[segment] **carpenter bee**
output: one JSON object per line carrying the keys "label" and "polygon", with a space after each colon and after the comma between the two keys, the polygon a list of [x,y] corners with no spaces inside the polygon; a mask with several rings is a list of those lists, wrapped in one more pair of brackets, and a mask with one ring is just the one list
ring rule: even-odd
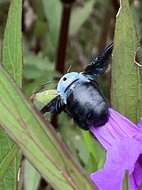
{"label": "carpenter bee", "polygon": [[109,115],[108,103],[107,102],[100,90],[96,81],[97,76],[98,76],[104,73],[107,68],[109,63],[109,59],[112,53],[113,45],[114,44],[110,44],[110,45],[106,47],[102,53],[95,57],[92,57],[90,64],[86,67],[84,71],[79,73],[77,72],[71,72],[64,75],[59,81],[57,87],[57,91],[58,95],[41,110],[41,113],[51,112],[52,113],[57,114],[63,111],[67,112],[71,118],[73,118],[79,127],[85,130],[88,130],[91,126],[98,127],[103,125],[108,121]]}

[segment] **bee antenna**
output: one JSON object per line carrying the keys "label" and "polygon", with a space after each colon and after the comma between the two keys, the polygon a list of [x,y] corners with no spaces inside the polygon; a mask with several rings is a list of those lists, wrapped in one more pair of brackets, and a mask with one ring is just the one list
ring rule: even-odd
{"label": "bee antenna", "polygon": [[48,82],[41,84],[41,86],[33,92],[36,93],[37,93],[41,91],[42,89],[43,91],[43,89],[46,85],[51,83],[55,83],[55,81],[48,81]]}
{"label": "bee antenna", "polygon": [[55,81],[49,81],[40,85],[43,87],[46,85],[51,83],[55,83]]}
{"label": "bee antenna", "polygon": [[70,64],[66,72],[67,73],[69,73],[72,67]]}

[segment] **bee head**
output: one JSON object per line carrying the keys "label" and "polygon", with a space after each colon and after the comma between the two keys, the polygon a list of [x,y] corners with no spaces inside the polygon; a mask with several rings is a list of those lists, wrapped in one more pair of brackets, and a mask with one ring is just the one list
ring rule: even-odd
{"label": "bee head", "polygon": [[72,84],[79,80],[89,80],[83,75],[82,74],[82,73],[75,72],[71,72],[66,74],[59,80],[57,87],[57,91],[59,95],[63,98],[64,102],[65,104],[66,102],[66,93],[67,89],[71,87]]}
{"label": "bee head", "polygon": [[66,91],[70,86],[72,84],[76,81],[79,80],[79,73],[75,72],[70,72],[72,73],[68,73],[63,76],[59,81],[57,86],[57,90],[58,94],[64,97],[64,95]]}

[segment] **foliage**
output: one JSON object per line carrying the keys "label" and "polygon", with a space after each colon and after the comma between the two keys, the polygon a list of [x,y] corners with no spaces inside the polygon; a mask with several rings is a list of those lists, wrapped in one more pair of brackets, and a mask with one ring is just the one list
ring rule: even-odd
{"label": "foliage", "polygon": [[[142,101],[141,97],[142,95],[142,91],[140,79],[140,68],[134,63],[136,52],[136,47],[137,43],[136,34],[130,8],[129,9],[128,1],[127,0],[123,1],[121,6],[120,11],[117,15],[116,30],[115,29],[114,45],[115,43],[113,54],[112,75],[112,100],[113,106],[119,110],[123,114],[128,116],[129,118],[135,122],[138,122],[139,119],[142,114],[140,106],[140,103],[142,106]],[[124,43],[125,47],[123,48],[122,49]],[[120,76],[119,78],[120,74],[121,72],[121,78]]]}
{"label": "foliage", "polygon": [[[22,2],[22,0],[15,0],[11,3],[10,7],[7,21],[5,30],[3,43],[2,58],[2,62],[4,67],[10,74],[15,80],[17,84],[21,87],[22,85],[22,41],[21,24]],[[0,130],[0,182],[0,188],[1,190],[5,189],[10,190],[16,190],[17,179],[20,162],[21,157],[20,152],[17,146],[13,143],[5,132],[1,129]]]}
{"label": "foliage", "polygon": [[[48,182],[56,189],[75,189],[76,185],[80,189],[94,189],[85,174],[75,163],[63,143],[67,144],[72,155],[77,158],[81,165],[87,173],[93,172],[102,167],[105,157],[105,152],[96,140],[87,132],[82,131],[63,113],[59,118],[57,133],[50,127],[48,122],[43,122],[43,118],[37,114],[25,97],[17,85],[21,87],[26,95],[31,97],[34,102],[35,106],[39,109],[56,95],[56,91],[48,89],[55,89],[58,81],[61,75],[55,70],[55,66],[61,20],[63,4],[58,0],[25,0],[23,6],[23,24],[21,24],[21,0],[0,0],[0,43],[3,41],[3,45],[0,44],[2,50],[1,60],[4,67],[0,67],[0,122],[2,127],[0,130],[0,190],[13,190],[17,188],[20,190],[44,190],[40,182],[41,178],[40,174],[45,178],[48,187]],[[76,0],[72,8],[70,23],[69,37],[66,58],[66,69],[71,65],[71,71],[82,71],[89,61],[88,57],[101,51],[105,46],[113,40],[114,27],[115,28],[114,47],[112,62],[112,80],[110,80],[110,70],[102,77],[98,81],[105,95],[109,98],[111,93],[112,106],[126,115],[131,119],[136,122],[142,114],[142,81],[141,68],[133,63],[135,58],[141,65],[142,61],[141,53],[142,49],[136,47],[141,46],[142,30],[141,15],[142,3],[140,0],[132,1],[128,5],[128,0],[121,0],[121,8],[116,17],[119,6],[119,1],[104,0]],[[17,178],[20,156],[19,149],[8,137],[5,131],[19,146],[32,165],[24,158],[22,165],[24,172],[20,174],[20,182],[17,187]],[[127,190],[127,171],[123,186]],[[47,113],[47,119],[50,120],[51,116]],[[22,37],[21,29],[24,32]],[[10,78],[7,72],[12,76]],[[31,176],[30,180],[26,179]],[[40,92],[43,88],[44,92]]]}

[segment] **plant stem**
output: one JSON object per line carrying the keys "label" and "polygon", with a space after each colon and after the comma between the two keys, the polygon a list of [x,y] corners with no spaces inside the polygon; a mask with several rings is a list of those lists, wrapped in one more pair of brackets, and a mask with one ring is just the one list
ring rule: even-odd
{"label": "plant stem", "polygon": [[57,52],[56,69],[58,71],[61,73],[64,73],[65,67],[65,59],[67,46],[68,38],[69,25],[70,21],[71,11],[74,0],[70,1],[62,1],[63,3],[63,9],[61,23],[59,39],[59,42]]}
{"label": "plant stem", "polygon": [[[56,66],[55,67],[56,71],[61,72],[59,73],[63,74],[65,70],[65,61],[66,53],[68,38],[69,25],[70,21],[71,11],[73,3],[76,0],[62,0],[63,7],[61,23],[60,29],[59,40],[57,52]],[[58,119],[57,115],[52,114],[51,121],[52,125],[56,128],[58,128]]]}

